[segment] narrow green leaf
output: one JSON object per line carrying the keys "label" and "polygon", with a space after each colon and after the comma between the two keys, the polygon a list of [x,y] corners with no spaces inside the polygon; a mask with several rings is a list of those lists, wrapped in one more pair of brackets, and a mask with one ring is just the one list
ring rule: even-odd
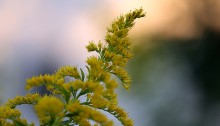
{"label": "narrow green leaf", "polygon": [[85,75],[82,69],[80,67],[81,75],[81,80],[84,81]]}

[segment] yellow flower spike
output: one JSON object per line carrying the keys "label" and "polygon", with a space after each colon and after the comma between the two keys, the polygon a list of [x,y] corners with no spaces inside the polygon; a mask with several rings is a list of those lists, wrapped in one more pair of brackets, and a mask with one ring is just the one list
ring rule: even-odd
{"label": "yellow flower spike", "polygon": [[63,87],[66,91],[70,91],[70,87],[71,87],[70,83],[66,83],[62,85]]}
{"label": "yellow flower spike", "polygon": [[99,51],[103,50],[103,46],[104,47],[102,42],[100,40],[98,43],[98,49]]}
{"label": "yellow flower spike", "polygon": [[97,51],[98,53],[98,48],[96,44],[95,43],[91,41],[91,42],[88,43],[90,44],[86,46],[86,47],[88,51],[89,52],[93,51]]}
{"label": "yellow flower spike", "polygon": [[76,79],[80,79],[80,75],[77,69],[77,67],[73,66],[75,67],[69,66],[63,66],[61,67],[57,70],[55,74],[57,78],[62,78],[66,76],[74,77]]}
{"label": "yellow flower spike", "polygon": [[124,126],[133,126],[134,124],[132,120],[131,119],[123,118],[118,119],[121,121]]}
{"label": "yellow flower spike", "polygon": [[71,88],[72,86],[72,89],[76,91],[82,88],[83,88],[84,84],[85,83],[80,80],[76,80],[72,82],[69,82],[70,86]]}
{"label": "yellow flower spike", "polygon": [[93,93],[101,95],[102,94],[104,90],[103,86],[102,86],[98,83],[96,83],[92,81],[88,81],[86,82],[85,82],[83,90],[89,90],[89,92],[93,92]]}
{"label": "yellow flower spike", "polygon": [[122,53],[123,57],[128,58],[128,59],[133,58],[133,53],[125,49],[123,51],[122,49],[121,55]]}
{"label": "yellow flower spike", "polygon": [[57,80],[54,84],[54,85],[58,87],[62,87],[63,86],[65,82],[64,78],[61,78]]}
{"label": "yellow flower spike", "polygon": [[109,101],[105,99],[101,96],[94,94],[96,95],[91,96],[91,100],[90,101],[93,107],[101,109],[105,109],[106,108],[110,105]]}
{"label": "yellow flower spike", "polygon": [[124,67],[127,63],[127,59],[122,57],[121,55],[115,55],[113,59],[112,60],[113,65],[120,66]]}
{"label": "yellow flower spike", "polygon": [[94,121],[100,124],[100,125],[107,126],[113,126],[113,124],[111,120],[107,120],[109,119],[102,113],[97,110],[91,108],[86,106],[83,106],[82,111],[82,115],[81,113],[82,118],[86,118]]}
{"label": "yellow flower spike", "polygon": [[113,90],[118,87],[118,85],[116,81],[112,79],[110,80],[104,81],[107,89],[112,90]]}
{"label": "yellow flower spike", "polygon": [[43,77],[44,81],[48,83],[54,83],[56,81],[56,77],[55,79],[54,75],[45,74]]}
{"label": "yellow flower spike", "polygon": [[111,78],[111,74],[107,72],[103,73],[105,74],[103,80],[101,81],[105,82],[109,81]]}
{"label": "yellow flower spike", "polygon": [[41,96],[37,93],[33,94],[28,94],[25,96],[17,96],[13,99],[10,100],[4,105],[13,109],[14,108],[18,105],[25,104],[33,104],[37,103],[40,97]]}
{"label": "yellow flower spike", "polygon": [[115,55],[115,54],[107,50],[108,51],[105,51],[104,55],[107,61],[110,61]]}
{"label": "yellow flower spike", "polygon": [[75,113],[81,110],[81,108],[80,101],[78,100],[73,103],[68,104],[66,108],[69,112],[74,113]]}
{"label": "yellow flower spike", "polygon": [[[102,64],[100,60],[97,59],[99,58],[92,56],[87,59],[88,66],[89,64],[92,70],[93,68],[93,71],[91,72],[96,72],[97,73],[101,71],[102,69],[102,65],[101,67]],[[95,70],[96,70],[97,71],[95,71]]]}
{"label": "yellow flower spike", "polygon": [[[137,9],[125,15],[122,15],[115,19],[107,30],[105,38],[106,43],[101,43],[101,40],[96,45],[92,40],[86,47],[88,51],[96,51],[99,55],[89,57],[86,61],[88,65],[86,67],[88,71],[88,75],[86,76],[84,71],[80,68],[80,73],[77,67],[73,66],[65,66],[61,67],[53,74],[40,75],[27,79],[26,89],[29,90],[34,87],[45,85],[47,90],[53,93],[51,96],[41,96],[38,94],[28,94],[25,96],[18,96],[8,101],[5,105],[0,107],[0,126],[34,126],[34,124],[28,124],[26,120],[19,118],[21,114],[19,110],[15,109],[17,105],[25,104],[29,104],[33,105],[36,113],[40,121],[40,125],[51,126],[60,125],[58,126],[70,125],[89,126],[93,124],[95,126],[99,125],[104,126],[113,126],[113,122],[105,116],[104,112],[108,112],[114,116],[125,126],[133,126],[133,121],[128,116],[124,109],[123,109],[118,106],[117,94],[114,92],[118,85],[117,81],[111,76],[114,75],[121,80],[123,86],[127,89],[130,88],[131,80],[125,68],[126,65],[129,59],[133,57],[132,48],[132,44],[128,37],[128,33],[134,24],[134,20],[144,16],[143,9]],[[66,82],[66,76],[73,78]]]}
{"label": "yellow flower spike", "polygon": [[0,120],[1,118],[8,119],[14,117],[19,117],[21,115],[20,111],[15,109],[11,109],[10,107],[6,106],[1,106],[0,109]]}
{"label": "yellow flower spike", "polygon": [[40,119],[50,115],[54,115],[55,116],[61,113],[64,109],[64,103],[59,99],[55,97],[51,96],[45,96],[43,97],[39,100],[39,101],[34,107],[37,114]]}
{"label": "yellow flower spike", "polygon": [[116,105],[113,104],[109,106],[107,110],[108,111],[114,115],[124,126],[133,126],[133,121],[129,118],[127,112],[126,114],[125,110]]}
{"label": "yellow flower spike", "polygon": [[18,124],[23,126],[27,126],[28,124],[26,119],[22,119],[20,118],[21,112],[19,110],[10,108],[11,107],[5,106],[1,106],[0,109],[0,126],[17,126]]}
{"label": "yellow flower spike", "polygon": [[30,90],[32,88],[36,86],[40,86],[43,82],[44,84],[44,81],[42,75],[38,76],[39,77],[35,76],[31,78],[26,80],[26,84],[27,82],[26,86],[26,90]]}
{"label": "yellow flower spike", "polygon": [[113,104],[117,104],[118,102],[117,98],[117,94],[115,94],[114,90],[106,90],[103,95],[103,97],[107,99]]}
{"label": "yellow flower spike", "polygon": [[35,76],[26,80],[26,89],[29,90],[34,87],[40,86],[43,85],[54,84],[56,80],[57,79],[53,76],[55,75],[44,74],[46,75]]}
{"label": "yellow flower spike", "polygon": [[122,81],[122,85],[127,89],[131,88],[130,87],[131,80],[127,72],[127,71],[122,68],[118,67],[114,67],[113,70],[112,74],[113,73],[114,74]]}
{"label": "yellow flower spike", "polygon": [[74,103],[71,103],[66,107],[68,111],[74,114],[74,113],[78,113],[78,116],[74,117],[74,118],[77,123],[77,124],[81,124],[86,123],[83,121],[88,120],[92,120],[104,126],[113,126],[109,124],[113,124],[111,120],[110,122],[106,117],[105,115],[98,111],[90,107],[84,106],[82,104],[81,106],[79,101],[75,101]]}

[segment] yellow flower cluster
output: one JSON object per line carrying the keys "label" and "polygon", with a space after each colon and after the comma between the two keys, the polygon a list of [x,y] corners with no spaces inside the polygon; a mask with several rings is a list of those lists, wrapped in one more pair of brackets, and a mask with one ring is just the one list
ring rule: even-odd
{"label": "yellow flower cluster", "polygon": [[28,90],[36,86],[40,86],[44,84],[53,84],[55,79],[55,77],[48,74],[44,74],[46,75],[35,76],[30,79],[27,79],[26,81],[27,85],[26,83],[26,89]]}
{"label": "yellow flower cluster", "polygon": [[[33,105],[36,113],[42,126],[71,126],[69,125],[90,126],[92,125],[97,126],[114,126],[113,121],[109,120],[105,115],[105,112],[112,114],[116,118],[125,126],[133,126],[133,121],[128,116],[124,109],[120,108],[118,105],[117,94],[114,92],[118,85],[116,80],[113,75],[119,78],[126,89],[129,89],[131,80],[125,68],[128,61],[133,55],[131,48],[131,43],[127,36],[130,29],[134,24],[134,20],[145,15],[142,9],[137,9],[123,16],[123,15],[116,19],[108,29],[105,39],[106,43],[104,44],[100,41],[96,45],[92,40],[86,48],[89,52],[94,51],[100,55],[88,57],[86,61],[88,65],[86,66],[88,75],[85,75],[84,71],[76,67],[68,66],[64,66],[60,68],[53,74],[40,75],[27,79],[26,89],[28,90],[43,85],[45,86],[47,90],[51,92],[50,96],[45,95],[41,97],[38,93],[28,94],[25,96],[18,96],[13,99],[8,101],[4,106],[0,107],[0,126],[34,126],[34,124],[28,124],[26,120],[20,118],[21,114],[16,108],[17,105],[25,104],[29,104]],[[67,82],[66,77],[70,78]]]}
{"label": "yellow flower cluster", "polygon": [[63,66],[57,70],[56,73],[56,77],[61,78],[67,76],[74,77],[76,79],[80,79],[80,75],[77,69],[77,67],[67,66]]}
{"label": "yellow flower cluster", "polygon": [[[5,106],[1,106],[0,109],[0,126],[27,126],[28,124],[26,120],[25,119],[21,119],[20,116],[21,114],[19,110],[10,108],[11,107]],[[29,126],[31,126],[34,124],[29,124]],[[12,121],[6,121],[10,119]]]}
{"label": "yellow flower cluster", "polygon": [[28,94],[25,96],[16,96],[14,99],[8,100],[8,102],[4,105],[13,109],[14,108],[18,105],[25,104],[36,104],[38,101],[40,97],[41,96],[37,93],[33,94]]}
{"label": "yellow flower cluster", "polygon": [[[25,104],[31,104],[33,105],[37,103],[40,97],[38,93],[34,93],[36,94],[28,94],[25,96],[17,96],[13,99],[10,99],[5,105],[0,107],[0,126],[13,126],[28,125],[27,121],[25,119],[21,119],[20,116],[21,114],[19,110],[18,110],[14,108],[18,105]],[[11,119],[12,121],[13,122],[9,122],[6,120]],[[31,126],[34,124],[29,124],[29,126]]]}
{"label": "yellow flower cluster", "polygon": [[87,106],[83,105],[80,104],[80,100],[79,102],[78,100],[74,102],[68,105],[67,104],[67,109],[71,114],[75,114],[76,115],[72,118],[76,121],[77,124],[84,126],[90,126],[90,122],[89,124],[88,119],[91,120],[95,121],[98,125],[99,124],[103,126],[112,126],[113,124],[113,122],[109,120],[108,119],[104,114],[98,111],[97,110]]}
{"label": "yellow flower cluster", "polygon": [[124,68],[127,63],[128,59],[132,58],[133,56],[131,45],[131,43],[127,36],[130,29],[134,24],[134,20],[145,16],[142,9],[138,9],[125,15],[126,16],[122,15],[114,21],[110,27],[108,28],[107,33],[105,38],[106,42],[106,46],[105,47],[101,47],[98,49],[96,48],[100,47],[96,45],[92,42],[87,46],[87,50],[90,51],[95,51],[99,53],[100,55],[102,65],[105,69],[104,70],[113,74],[117,76],[122,82],[123,85],[127,90],[130,86],[131,80]]}
{"label": "yellow flower cluster", "polygon": [[15,117],[19,117],[21,113],[17,110],[13,109],[12,109],[9,107],[5,106],[1,106],[0,109],[0,118],[8,118]]}
{"label": "yellow flower cluster", "polygon": [[41,98],[38,103],[34,106],[36,113],[41,120],[39,120],[43,123],[47,123],[47,122],[52,120],[52,121],[56,119],[56,117],[58,117],[62,118],[62,114],[61,113],[64,109],[64,103],[59,99],[55,97],[51,96],[45,96]]}

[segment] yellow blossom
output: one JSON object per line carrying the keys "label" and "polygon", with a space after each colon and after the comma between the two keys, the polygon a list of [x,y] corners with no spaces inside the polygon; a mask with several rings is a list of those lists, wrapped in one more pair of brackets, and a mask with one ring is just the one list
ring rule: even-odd
{"label": "yellow blossom", "polygon": [[54,84],[56,80],[56,79],[53,75],[45,74],[46,75],[35,76],[26,80],[27,85],[26,83],[26,89],[29,90],[34,87],[48,84]]}
{"label": "yellow blossom", "polygon": [[130,87],[131,80],[126,70],[123,69],[119,67],[115,67],[114,66],[113,71],[112,73],[116,75],[118,77],[120,77],[118,78],[122,81],[122,85],[127,89],[131,88]]}
{"label": "yellow blossom", "polygon": [[71,113],[75,114],[73,113],[78,113],[78,116],[74,117],[75,121],[79,124],[84,123],[86,123],[85,120],[92,120],[104,126],[111,126],[113,125],[112,121],[108,120],[106,116],[102,113],[97,110],[94,109],[90,107],[80,105],[79,101],[75,101],[77,102],[72,103],[67,106],[67,111],[68,109]]}
{"label": "yellow blossom", "polygon": [[106,99],[101,96],[97,95],[93,95],[91,98],[91,101],[90,101],[93,107],[101,109],[103,109],[107,108],[110,104],[110,102]]}
{"label": "yellow blossom", "polygon": [[61,67],[56,71],[55,75],[59,78],[61,78],[67,76],[74,77],[76,79],[80,79],[80,75],[77,69],[77,67],[67,66],[63,66]]}
{"label": "yellow blossom", "polygon": [[5,119],[13,117],[19,117],[21,113],[20,112],[20,111],[15,109],[11,109],[10,107],[5,106],[1,106],[0,109],[0,118],[5,118]]}
{"label": "yellow blossom", "polygon": [[72,86],[72,89],[76,91],[82,88],[83,88],[84,84],[85,83],[80,80],[76,80],[72,82],[69,82],[70,86],[71,88]]}
{"label": "yellow blossom", "polygon": [[4,105],[9,107],[11,108],[15,108],[17,105],[26,104],[34,104],[39,100],[40,96],[38,93],[34,93],[36,94],[28,94],[25,96],[17,96],[13,99],[10,100]]}
{"label": "yellow blossom", "polygon": [[44,97],[39,100],[39,101],[35,106],[35,110],[39,118],[42,118],[49,115],[57,115],[63,111],[64,109],[64,103],[62,101],[55,97],[51,96],[44,96]]}
{"label": "yellow blossom", "polygon": [[86,47],[89,52],[92,51],[97,51],[98,53],[98,48],[96,44],[93,43],[95,42],[89,42],[89,46],[88,44]]}

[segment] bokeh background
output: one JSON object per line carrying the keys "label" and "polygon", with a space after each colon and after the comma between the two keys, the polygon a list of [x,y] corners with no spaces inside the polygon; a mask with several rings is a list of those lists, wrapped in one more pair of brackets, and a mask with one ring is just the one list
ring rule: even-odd
{"label": "bokeh background", "polygon": [[[17,95],[26,95],[24,88],[26,78],[36,75],[47,73],[53,73],[56,69],[62,65],[76,65],[84,69],[86,56],[92,55],[86,52],[85,46],[91,40],[98,41],[104,39],[106,28],[114,18],[131,10],[142,7],[147,12],[145,18],[138,20],[135,26],[130,33],[130,37],[134,41],[135,57],[131,61],[127,67],[133,79],[133,84],[130,90],[126,91],[120,86],[118,92],[119,104],[124,107],[129,114],[134,120],[136,126],[220,126],[220,17],[220,0],[125,0],[116,1],[106,0],[82,0],[78,1],[40,0],[34,0],[8,1],[0,0],[0,105]],[[31,121],[36,121],[37,119],[30,106],[19,107],[24,113],[24,117]],[[117,121],[115,125],[120,125]]]}

